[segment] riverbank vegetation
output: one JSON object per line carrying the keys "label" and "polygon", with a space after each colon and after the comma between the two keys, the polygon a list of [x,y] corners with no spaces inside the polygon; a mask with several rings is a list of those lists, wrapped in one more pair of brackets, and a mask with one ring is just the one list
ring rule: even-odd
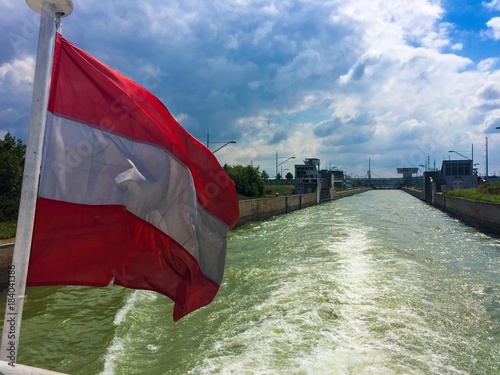
{"label": "riverbank vegetation", "polygon": [[17,220],[18,210],[20,201],[23,171],[26,147],[22,140],[14,138],[8,132],[2,141],[0,138],[0,222]]}
{"label": "riverbank vegetation", "polygon": [[0,240],[8,239],[15,236],[17,219],[20,200],[26,146],[21,139],[14,138],[8,132],[3,139],[0,139]]}
{"label": "riverbank vegetation", "polygon": [[478,188],[472,189],[448,190],[443,193],[445,195],[463,198],[466,199],[480,201],[495,203],[500,204],[500,182],[493,183],[486,183],[482,185]]}
{"label": "riverbank vegetation", "polygon": [[[15,237],[16,231],[16,222],[12,221],[3,221],[5,222],[0,222],[0,240],[10,239]],[[0,243],[1,245],[1,240]]]}
{"label": "riverbank vegetation", "polygon": [[237,194],[248,197],[262,197],[264,193],[264,182],[259,171],[259,167],[255,167],[251,165],[246,166],[240,165],[235,165],[231,166],[226,164],[223,168],[234,183],[235,185]]}

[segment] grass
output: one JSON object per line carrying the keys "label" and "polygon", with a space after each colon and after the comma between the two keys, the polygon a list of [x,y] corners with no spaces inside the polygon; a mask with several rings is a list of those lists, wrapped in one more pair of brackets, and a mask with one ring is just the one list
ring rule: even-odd
{"label": "grass", "polygon": [[[280,196],[288,195],[292,195],[295,189],[294,185],[282,185],[278,186],[278,191]],[[265,186],[265,189],[263,198],[275,197],[276,195],[276,186]]]}
{"label": "grass", "polygon": [[7,239],[15,237],[16,231],[16,222],[12,222],[8,221],[10,222],[0,222],[0,239]]}
{"label": "grass", "polygon": [[466,199],[479,201],[495,203],[500,204],[500,182],[496,182],[494,183],[486,183],[482,185],[478,188],[472,189],[452,190],[448,190],[443,193],[445,195],[463,198]]}
{"label": "grass", "polygon": [[[249,197],[239,194],[238,195],[238,200],[246,200],[255,199],[268,198],[275,197],[276,195],[276,186],[272,186],[268,185],[266,187],[265,185],[264,195],[259,197]],[[294,191],[294,186],[292,185],[281,185],[283,186],[278,186],[278,188],[279,196],[290,195],[292,195]]]}

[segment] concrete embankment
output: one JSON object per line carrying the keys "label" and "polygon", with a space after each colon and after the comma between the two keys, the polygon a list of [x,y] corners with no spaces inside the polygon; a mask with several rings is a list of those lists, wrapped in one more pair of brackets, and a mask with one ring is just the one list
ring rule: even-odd
{"label": "concrete embankment", "polygon": [[476,201],[444,195],[436,192],[432,194],[430,199],[426,200],[424,192],[406,188],[403,188],[404,191],[422,200],[467,224],[485,233],[500,236],[500,204]]}
{"label": "concrete embankment", "polygon": [[352,189],[338,192],[331,189],[327,198],[322,197],[317,193],[304,194],[300,195],[281,196],[268,198],[245,200],[239,202],[240,218],[236,226],[237,227],[249,222],[261,221],[269,218],[273,216],[285,214],[325,202],[362,193],[372,189],[368,188],[360,188],[358,189]]}

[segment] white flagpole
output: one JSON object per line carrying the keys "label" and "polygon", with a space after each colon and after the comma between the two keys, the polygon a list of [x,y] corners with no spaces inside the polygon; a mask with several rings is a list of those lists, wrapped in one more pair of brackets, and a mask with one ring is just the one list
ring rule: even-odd
{"label": "white flagpole", "polygon": [[9,282],[7,292],[3,330],[0,352],[0,358],[14,368],[16,363],[25,293],[34,222],[34,217],[38,190],[39,174],[41,165],[43,138],[45,129],[52,64],[55,35],[55,23],[56,17],[66,16],[70,14],[73,8],[72,0],[26,0],[27,4],[35,11],[41,14],[36,62],[33,87],[31,114],[22,185],[21,197],[12,264],[9,268]]}

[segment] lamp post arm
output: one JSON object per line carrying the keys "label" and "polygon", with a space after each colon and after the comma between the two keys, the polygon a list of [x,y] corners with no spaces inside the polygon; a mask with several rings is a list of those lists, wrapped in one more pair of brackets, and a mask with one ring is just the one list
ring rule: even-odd
{"label": "lamp post arm", "polygon": [[468,160],[473,160],[460,153],[455,151],[449,151],[449,153],[455,153],[463,157]]}
{"label": "lamp post arm", "polygon": [[278,168],[280,166],[289,160],[292,159],[296,158],[294,157],[288,157],[286,160],[278,164],[277,165]]}
{"label": "lamp post arm", "polygon": [[[229,141],[231,142],[227,142],[223,145],[212,152],[213,153],[217,152],[218,151],[229,144],[233,144],[237,142],[233,141]],[[213,141],[212,143],[214,143]]]}

